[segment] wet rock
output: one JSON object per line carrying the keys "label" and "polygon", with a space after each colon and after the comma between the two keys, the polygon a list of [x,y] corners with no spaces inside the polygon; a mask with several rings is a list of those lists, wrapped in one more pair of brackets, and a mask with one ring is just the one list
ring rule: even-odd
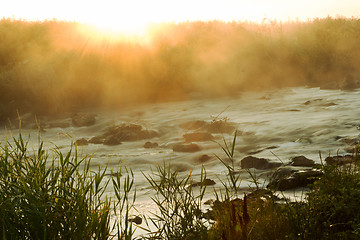
{"label": "wet rock", "polygon": [[143,147],[146,148],[155,148],[159,146],[159,144],[154,142],[155,143],[151,142],[149,142],[149,141],[145,143]]}
{"label": "wet rock", "polygon": [[343,165],[351,163],[353,163],[355,160],[353,155],[347,155],[343,156],[336,156],[330,157],[330,156],[325,159],[325,162],[329,165]]}
{"label": "wet rock", "polygon": [[96,115],[91,113],[76,113],[72,118],[72,124],[77,127],[89,126],[94,125],[96,121],[95,116],[96,118]]}
{"label": "wet rock", "polygon": [[296,156],[291,159],[290,165],[293,166],[311,167],[313,167],[315,164],[314,160],[309,159],[304,156]]}
{"label": "wet rock", "polygon": [[98,144],[102,144],[103,143],[103,139],[101,137],[97,136],[96,136],[92,138],[87,142],[89,143]]}
{"label": "wet rock", "polygon": [[189,133],[182,136],[184,137],[186,142],[196,142],[209,141],[213,140],[213,136],[210,133],[206,132],[196,132],[192,133]]}
{"label": "wet rock", "polygon": [[150,130],[144,130],[143,131],[142,126],[134,124],[121,124],[123,125],[116,126],[109,129],[104,135],[105,136],[115,136],[120,139],[118,140],[125,141],[134,141],[138,140],[149,139],[158,136],[158,133],[154,131]]}
{"label": "wet rock", "polygon": [[268,185],[267,187],[273,189],[277,190],[282,191],[299,188],[306,187],[310,184],[314,183],[315,180],[323,175],[322,171],[317,169],[299,170],[294,170],[290,171],[287,169],[285,173],[285,171],[281,174],[277,173],[277,175],[273,175],[272,179]]}
{"label": "wet rock", "polygon": [[108,136],[104,139],[102,143],[105,145],[113,146],[121,144],[121,142],[120,138],[116,135],[112,135]]}
{"label": "wet rock", "polygon": [[115,145],[121,144],[122,141],[135,141],[139,140],[148,139],[158,136],[158,134],[156,131],[148,130],[143,130],[142,126],[134,124],[120,124],[122,125],[115,126],[108,129],[104,134],[97,136],[94,137],[88,142],[96,144]]}
{"label": "wet rock", "polygon": [[81,146],[88,145],[88,141],[84,138],[83,138],[76,140],[75,143],[77,146]]}
{"label": "wet rock", "polygon": [[[206,178],[205,180],[204,178],[203,186],[211,186],[216,184],[216,182],[214,180]],[[202,183],[200,182],[195,182],[195,181],[190,185],[193,187],[201,186]]]}
{"label": "wet rock", "polygon": [[197,157],[197,162],[203,163],[207,162],[211,159],[213,158],[208,155],[206,154],[203,155],[201,155],[198,159]]}
{"label": "wet rock", "polygon": [[140,216],[136,216],[134,217],[129,219],[130,222],[134,222],[134,223],[139,225],[142,224],[142,218]]}
{"label": "wet rock", "polygon": [[274,181],[287,177],[291,174],[297,171],[299,171],[293,167],[289,166],[282,166],[284,167],[280,167],[274,171],[270,178],[270,181]]}
{"label": "wet rock", "polygon": [[280,166],[283,164],[275,162],[271,162],[267,159],[254,157],[252,156],[247,156],[241,160],[241,167],[242,169],[253,168],[262,170],[267,169],[275,168]]}
{"label": "wet rock", "polygon": [[196,144],[186,144],[178,143],[173,146],[173,151],[178,152],[196,152],[201,150],[201,148]]}

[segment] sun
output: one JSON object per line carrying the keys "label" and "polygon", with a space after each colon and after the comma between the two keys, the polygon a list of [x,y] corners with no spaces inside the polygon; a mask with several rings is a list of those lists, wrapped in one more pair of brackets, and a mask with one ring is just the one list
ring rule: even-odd
{"label": "sun", "polygon": [[125,36],[142,36],[146,35],[149,22],[144,19],[115,19],[109,20],[105,18],[101,18],[93,21],[91,20],[86,21],[86,25],[91,27],[100,34],[107,36],[118,36],[116,35]]}

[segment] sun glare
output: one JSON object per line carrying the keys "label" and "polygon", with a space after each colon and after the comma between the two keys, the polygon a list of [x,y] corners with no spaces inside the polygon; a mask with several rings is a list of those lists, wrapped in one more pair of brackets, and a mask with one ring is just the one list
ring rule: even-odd
{"label": "sun glare", "polygon": [[93,20],[87,21],[86,20],[87,25],[92,26],[94,30],[95,30],[100,34],[106,36],[117,36],[121,35],[126,36],[142,36],[146,34],[148,25],[147,21],[146,21],[142,19],[134,19],[126,21],[120,19],[116,20],[110,20],[110,21],[105,18]]}
{"label": "sun glare", "polygon": [[89,27],[82,31],[99,36],[116,39],[120,36],[141,38],[148,35],[148,26],[154,23],[164,23],[171,22],[220,20],[225,21],[243,21],[262,22],[264,19],[284,21],[291,20],[305,20],[317,17],[337,16],[337,14],[347,16],[359,16],[357,11],[360,7],[360,1],[350,0],[339,1],[335,0],[320,0],[315,5],[313,0],[294,1],[284,0],[258,0],[254,1],[244,0],[226,0],[220,1],[199,0],[195,1],[191,0],[174,1],[156,0],[133,0],[129,1],[111,0],[93,1],[77,0],[79,1],[69,0],[56,1],[40,0],[29,1],[21,0],[13,0],[6,3],[0,7],[0,16],[35,21],[40,20],[53,19],[77,22],[92,26],[92,31]]}

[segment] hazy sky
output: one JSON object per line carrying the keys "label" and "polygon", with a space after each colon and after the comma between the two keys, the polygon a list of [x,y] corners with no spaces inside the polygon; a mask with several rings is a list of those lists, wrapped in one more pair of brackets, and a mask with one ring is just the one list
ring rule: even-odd
{"label": "hazy sky", "polygon": [[339,16],[352,17],[360,17],[360,0],[246,0],[159,0],[87,0],[13,0],[7,1],[3,0],[0,4],[0,17],[10,17],[34,20],[50,19],[73,20],[97,25],[97,26],[129,31],[144,27],[149,22],[164,22],[191,20],[207,20],[216,19],[228,21],[235,20],[243,20],[260,21],[265,18],[285,21],[289,19],[294,20],[298,18],[302,20],[311,19],[315,17]]}

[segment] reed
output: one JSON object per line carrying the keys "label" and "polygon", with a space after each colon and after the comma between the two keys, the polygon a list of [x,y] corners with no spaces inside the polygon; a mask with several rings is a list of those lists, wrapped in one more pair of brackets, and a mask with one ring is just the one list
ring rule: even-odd
{"label": "reed", "polygon": [[110,201],[103,195],[109,180],[104,179],[106,168],[100,168],[94,172],[90,171],[90,160],[86,158],[79,158],[75,145],[64,155],[58,148],[54,150],[52,158],[45,150],[41,141],[37,151],[34,155],[28,150],[27,143],[20,133],[18,138],[13,138],[12,142],[8,141],[1,147],[0,164],[0,230],[2,239],[104,239],[110,235],[109,219],[110,209]]}
{"label": "reed", "polygon": [[[200,183],[196,183],[199,187],[194,187],[194,180],[191,174],[181,178],[176,170],[172,170],[171,167],[164,164],[164,166],[159,166],[156,172],[150,175],[145,175],[152,188],[155,190],[155,196],[152,198],[158,208],[157,212],[153,213],[153,217],[149,218],[157,230],[151,233],[149,239],[207,239],[207,228],[206,223],[202,218],[202,202],[206,189],[204,182],[206,178],[206,172],[204,168],[202,168],[200,179]],[[197,192],[194,188],[198,188]]]}

